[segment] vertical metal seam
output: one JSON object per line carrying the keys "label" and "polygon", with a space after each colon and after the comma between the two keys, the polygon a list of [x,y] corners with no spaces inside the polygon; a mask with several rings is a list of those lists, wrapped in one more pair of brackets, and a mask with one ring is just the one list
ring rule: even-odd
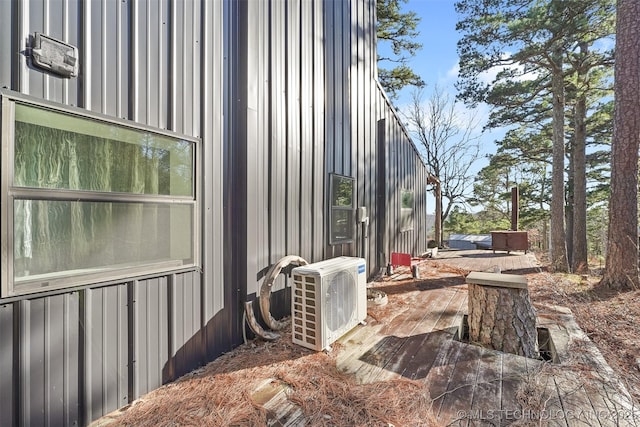
{"label": "vertical metal seam", "polygon": [[[19,24],[17,40],[18,44],[16,52],[29,51],[31,47],[27,44],[23,45],[24,40],[29,40],[28,28],[29,28],[28,20],[29,14],[29,2],[18,2],[18,20]],[[19,55],[19,67],[20,71],[17,75],[18,84],[15,89],[28,94],[29,92],[29,84],[28,75],[29,71],[28,64],[29,58],[25,55]]]}
{"label": "vertical metal seam", "polygon": [[130,5],[129,18],[130,31],[129,68],[129,80],[128,101],[130,110],[128,120],[138,121],[139,117],[139,103],[138,98],[139,82],[139,78],[138,74],[140,69],[138,55],[140,39],[138,34],[139,28],[137,21],[139,14],[139,1],[132,1],[128,4]]}
{"label": "vertical metal seam", "polygon": [[[50,27],[49,23],[50,11],[50,4],[49,0],[43,0],[43,30],[44,34],[50,34]],[[43,98],[47,99],[51,99],[50,88],[50,78],[48,73],[43,73],[41,77],[43,81]]]}
{"label": "vertical metal seam", "polygon": [[[284,105],[284,169],[283,173],[284,177],[284,195],[290,194],[290,176],[292,167],[291,162],[290,148],[292,148],[290,129],[292,119],[290,116],[290,105],[292,94],[289,89],[290,81],[290,68],[291,62],[290,57],[287,53],[290,47],[290,8],[291,2],[288,0],[284,0],[282,22],[283,20],[284,58],[284,88],[285,96],[283,101]],[[288,217],[291,198],[284,196],[284,215],[285,219],[284,224],[284,254],[279,255],[287,254],[291,248],[289,248],[290,235],[288,223],[292,220]]]}
{"label": "vertical metal seam", "polygon": [[73,294],[73,293],[62,295],[63,314],[61,312],[62,320],[63,350],[63,358],[62,362],[63,368],[62,378],[63,412],[63,420],[65,424],[69,423],[71,417],[70,406],[70,392],[69,388],[70,384],[67,380],[70,370],[70,358],[72,349],[70,347],[71,338],[69,333],[70,329],[70,318],[71,314],[70,311],[71,307],[70,300]]}
{"label": "vertical metal seam", "polygon": [[79,406],[78,419],[88,425],[91,421],[89,413],[93,413],[93,406],[89,407],[91,400],[87,392],[90,388],[86,386],[92,383],[87,364],[88,359],[87,354],[87,331],[91,331],[91,325],[88,319],[88,313],[91,311],[87,293],[92,292],[84,288],[78,292],[79,303],[78,308],[78,349],[79,353],[78,358],[78,388]]}
{"label": "vertical metal seam", "polygon": [[116,61],[116,76],[115,101],[116,105],[115,110],[117,118],[123,118],[122,105],[122,94],[123,90],[122,83],[122,72],[123,68],[122,59],[122,36],[123,32],[122,23],[122,6],[119,2],[116,8],[116,45],[115,49]]}
{"label": "vertical metal seam", "polygon": [[[197,9],[199,3],[194,1],[191,19],[192,23],[193,42],[191,50],[194,61],[191,68],[191,94],[202,93],[202,92],[196,90],[198,79],[198,74],[199,68],[195,66],[196,60],[202,61],[202,56],[198,54],[198,48],[202,42],[200,37],[201,29],[197,24],[197,14],[202,11]],[[201,108],[201,99],[199,104],[196,97],[191,97],[191,107],[192,111],[191,118],[191,132],[194,136],[201,137],[201,133],[199,127],[197,126],[198,122],[198,115],[193,113],[198,109]]]}
{"label": "vertical metal seam", "polygon": [[84,42],[82,44],[82,56],[84,59],[81,63],[84,68],[81,74],[83,88],[82,92],[83,105],[80,106],[91,110],[91,94],[92,86],[90,77],[92,73],[91,58],[91,18],[91,1],[87,1],[82,3],[82,13],[83,17],[81,25],[82,27],[82,37]]}
{"label": "vertical metal seam", "polygon": [[11,303],[13,312],[12,315],[13,320],[12,339],[13,346],[12,351],[13,358],[12,365],[13,369],[12,384],[12,398],[13,420],[16,426],[22,424],[21,418],[20,403],[21,365],[22,356],[21,347],[21,328],[22,324],[21,319],[21,301]]}
{"label": "vertical metal seam", "polygon": [[107,20],[107,2],[102,2],[101,9],[101,38],[102,36],[101,45],[101,58],[102,62],[101,67],[101,83],[100,87],[101,97],[101,112],[106,115],[107,112],[107,95],[108,91],[107,78],[107,66],[108,62],[107,55],[107,29],[108,25]]}
{"label": "vertical metal seam", "polygon": [[[152,14],[150,1],[146,5],[146,12],[145,16],[146,20],[145,37],[146,46],[144,58],[145,62],[144,66],[145,72],[145,97],[144,101],[145,123],[148,125],[154,125],[153,123],[151,111],[151,94],[154,90],[152,87],[152,68],[151,51],[152,37],[151,33],[152,23]],[[159,92],[160,92],[161,69],[157,69],[158,87],[154,89]],[[160,39],[156,43],[161,44]],[[161,0],[157,2],[161,4]],[[159,47],[157,51],[161,51]]]}
{"label": "vertical metal seam", "polygon": [[175,297],[177,293],[175,289],[176,283],[176,273],[167,276],[167,320],[168,324],[167,337],[167,345],[168,381],[172,381],[175,379],[176,365],[175,355],[177,355],[176,337],[177,327],[178,329],[176,311],[178,309],[177,302]]}
{"label": "vertical metal seam", "polygon": [[170,4],[171,11],[170,15],[169,34],[170,45],[169,50],[170,62],[170,66],[168,82],[169,86],[168,91],[169,96],[168,103],[168,110],[169,108],[167,128],[174,130],[177,130],[176,120],[177,108],[176,104],[177,94],[177,85],[176,81],[177,71],[177,33],[176,29],[177,21],[177,8],[176,1],[172,1]]}
{"label": "vertical metal seam", "polygon": [[[210,25],[209,10],[208,3],[203,0],[201,19],[202,42],[200,46],[200,54],[203,59],[199,67],[202,92],[200,115],[201,153],[199,161],[203,172],[208,171],[206,165],[208,157],[207,144],[213,145],[213,141],[209,140],[210,136],[207,125],[208,121],[210,96],[208,83],[212,73],[209,69],[209,62],[213,56],[209,49]],[[206,173],[202,173],[201,177],[202,183],[202,189],[199,208],[201,213],[201,236],[200,249],[201,253],[200,260],[201,269],[200,274],[201,280],[199,284],[200,289],[199,310],[199,329],[201,337],[200,359],[205,360],[205,350],[208,346],[208,335],[205,331],[208,314],[207,305],[208,294],[206,285],[208,276],[208,267],[213,263],[209,263],[207,257],[210,257],[208,239],[210,229],[214,226],[212,222],[207,226],[209,216],[207,212],[208,204],[203,203],[209,199],[204,194],[213,194],[212,189],[207,187],[208,181]]]}
{"label": "vertical metal seam", "polygon": [[128,403],[132,403],[136,397],[136,391],[137,383],[135,380],[135,371],[136,355],[135,336],[136,338],[135,330],[137,323],[136,319],[135,300],[136,285],[139,281],[135,280],[126,284],[127,288],[127,308],[128,330],[127,344],[128,348],[127,372],[128,378]]}
{"label": "vertical metal seam", "polygon": [[[69,43],[69,21],[68,17],[69,13],[69,0],[63,0],[62,5],[62,15],[63,19],[62,28],[63,26],[62,32],[63,40]],[[63,79],[62,84],[62,104],[69,104],[69,79]]]}
{"label": "vertical metal seam", "polygon": [[[183,99],[180,105],[182,112],[181,116],[182,118],[180,125],[180,129],[183,133],[185,131],[187,119],[187,113],[186,104],[184,100],[184,94],[187,93],[187,82],[186,76],[188,75],[187,68],[187,61],[182,60],[182,79],[181,92],[183,96]],[[183,29],[185,33],[182,34],[182,47],[181,52],[188,52],[186,30],[189,26],[187,20],[187,12],[186,7],[183,7],[182,19],[182,23]]]}
{"label": "vertical metal seam", "polygon": [[[101,301],[101,305],[100,309],[101,313],[101,319],[100,326],[102,330],[101,336],[102,340],[100,350],[102,354],[103,362],[101,365],[101,375],[100,382],[104,390],[105,379],[109,378],[110,373],[108,371],[107,363],[104,363],[104,351],[109,347],[108,342],[105,325],[109,324],[108,313],[107,295],[108,289],[104,289],[100,291]],[[104,411],[104,408],[108,407],[107,396],[103,395],[101,401],[101,410]]]}
{"label": "vertical metal seam", "polygon": [[303,140],[304,136],[303,127],[306,123],[303,123],[303,69],[306,65],[304,59],[302,51],[303,49],[303,15],[305,11],[300,5],[298,20],[298,50],[297,54],[300,59],[297,70],[297,77],[298,85],[297,89],[298,95],[298,112],[300,125],[297,134],[299,151],[298,159],[299,165],[298,183],[299,195],[297,209],[299,218],[298,225],[298,240],[297,244],[300,251],[304,251],[303,246],[303,215],[302,195],[306,191],[303,187],[303,175],[304,171],[302,169],[304,165]]}
{"label": "vertical metal seam", "polygon": [[267,179],[268,183],[267,187],[268,193],[267,209],[268,213],[267,218],[267,241],[269,242],[267,251],[269,261],[274,260],[275,254],[272,253],[273,229],[274,222],[273,219],[273,191],[274,187],[272,170],[274,153],[273,143],[274,139],[274,124],[273,103],[275,98],[273,84],[273,45],[274,41],[273,32],[273,7],[272,2],[268,2],[267,14],[268,18],[267,32],[268,48],[267,78],[269,82],[267,92],[267,104],[268,108],[267,121],[267,135],[268,156]]}
{"label": "vertical metal seam", "polygon": [[[51,346],[52,324],[51,311],[52,298],[48,298],[43,301],[44,309],[44,321],[43,330],[44,328],[43,339],[44,343],[42,351],[44,360],[44,383],[44,413],[45,425],[51,425],[51,409],[50,405],[51,401],[51,374],[52,370],[51,363],[51,356],[50,352]],[[62,345],[64,349],[64,341]]]}
{"label": "vertical metal seam", "polygon": [[[128,298],[127,285],[118,285],[116,298],[118,302],[117,319],[117,348],[118,380],[117,384],[118,390],[118,405],[125,405],[125,398],[127,404],[130,400],[129,385],[130,381],[128,375],[124,375],[123,368],[123,362],[125,366],[125,370],[128,370],[128,347],[127,349],[128,342],[123,344],[122,332],[127,333],[127,341],[128,339],[129,331],[128,312]],[[121,394],[123,390],[123,378],[126,378],[126,389],[124,399]],[[125,304],[124,312],[123,314],[122,305],[123,299]]]}

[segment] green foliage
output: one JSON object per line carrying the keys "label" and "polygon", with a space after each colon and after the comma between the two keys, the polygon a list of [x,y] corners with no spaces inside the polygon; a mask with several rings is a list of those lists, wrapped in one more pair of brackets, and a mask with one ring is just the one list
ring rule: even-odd
{"label": "green foliage", "polygon": [[333,191],[332,206],[337,207],[351,207],[353,202],[352,203],[353,193],[353,184],[354,180],[352,178],[344,177],[337,175],[332,176]]}
{"label": "green foliage", "polygon": [[[486,128],[511,127],[502,141],[498,141],[498,151],[488,170],[482,172],[475,187],[477,202],[481,201],[486,212],[508,212],[505,189],[498,189],[496,179],[504,186],[506,178],[517,170],[520,175],[514,182],[519,186],[521,198],[521,224],[544,224],[548,215],[551,188],[547,168],[553,163],[555,191],[562,188],[562,152],[569,153],[569,181],[565,183],[570,194],[579,195],[584,201],[584,183],[576,185],[570,173],[583,170],[581,152],[587,147],[586,172],[576,172],[586,175],[588,206],[606,200],[609,189],[608,146],[612,132],[612,53],[609,47],[614,30],[615,0],[458,0],[455,5],[460,17],[457,27],[462,36],[458,44],[460,67],[458,83],[459,98],[471,105],[484,102],[493,107]],[[565,199],[559,190],[553,199],[554,218],[563,218],[556,201]],[[564,222],[556,219],[555,224]]]}
{"label": "green foliage", "polygon": [[[377,33],[378,43],[386,43],[390,44],[391,55],[387,56],[378,55],[378,77],[381,84],[392,99],[396,97],[399,90],[406,86],[423,87],[425,83],[407,64],[408,59],[414,56],[418,50],[422,48],[422,44],[415,41],[418,35],[417,26],[421,18],[414,12],[401,12],[400,3],[408,0],[376,0],[377,16]],[[381,67],[381,63],[398,64],[389,68]]]}
{"label": "green foliage", "polygon": [[526,229],[548,219],[549,194],[546,189],[549,185],[549,178],[547,172],[548,166],[546,162],[524,161],[518,157],[507,154],[497,154],[490,157],[489,165],[482,169],[478,174],[474,188],[475,204],[483,207],[482,216],[486,222],[493,224],[500,223],[509,229],[512,208],[511,203],[511,188],[517,186],[519,190],[520,200],[519,210],[520,228]]}
{"label": "green foliage", "polygon": [[477,213],[470,213],[463,210],[459,207],[455,207],[449,215],[445,223],[445,234],[450,234],[454,233],[461,234],[488,234],[492,231],[509,229],[510,225],[510,221],[499,215],[497,216],[492,213],[485,210]]}
{"label": "green foliage", "polygon": [[457,233],[462,234],[480,234],[481,227],[479,222],[472,214],[462,210],[458,207],[455,207],[451,212],[444,225],[445,234]]}
{"label": "green foliage", "polygon": [[594,257],[603,257],[605,253],[607,237],[608,210],[605,204],[600,204],[587,209],[587,231],[588,253]]}
{"label": "green foliage", "polygon": [[401,197],[401,208],[406,209],[413,209],[414,205],[414,195],[413,191],[409,190],[402,190]]}
{"label": "green foliage", "polygon": [[397,98],[397,94],[403,87],[411,85],[419,87],[423,87],[425,84],[421,78],[407,65],[399,65],[391,69],[378,68],[378,79],[388,95],[393,99]]}

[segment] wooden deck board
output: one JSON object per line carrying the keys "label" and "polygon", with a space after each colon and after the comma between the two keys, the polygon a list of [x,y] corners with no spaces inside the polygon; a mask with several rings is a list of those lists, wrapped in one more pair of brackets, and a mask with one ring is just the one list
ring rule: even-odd
{"label": "wooden deck board", "polygon": [[482,356],[484,353],[484,349],[478,346],[463,343],[459,343],[463,348],[459,354],[457,359],[447,386],[447,391],[442,402],[439,415],[442,420],[449,420],[459,425],[467,425],[467,414],[471,414],[472,407],[472,398],[474,389],[476,385],[477,377],[479,368],[482,363]]}
{"label": "wooden deck board", "polygon": [[[614,419],[618,411],[633,411],[632,401],[609,367],[588,369],[580,374],[534,360],[490,350],[454,340],[454,336],[467,309],[467,291],[465,285],[448,285],[419,286],[405,282],[385,282],[380,286],[387,291],[392,309],[380,310],[372,309],[366,326],[358,326],[339,340],[336,364],[341,371],[353,376],[361,384],[401,377],[423,382],[433,401],[432,412],[443,425],[470,426],[509,425],[537,414],[521,412],[543,409],[543,426],[582,426],[638,425],[633,421]],[[591,345],[581,355],[580,366],[601,366],[604,362],[602,356],[575,323],[570,311],[559,306],[539,311],[538,323],[551,330],[563,363],[568,363],[576,342],[585,340]],[[432,261],[471,271],[485,271],[497,265],[503,273],[524,274],[537,267],[531,255],[498,253],[494,255],[489,251],[461,251],[457,253],[439,253],[438,259],[425,261],[420,266],[427,272]],[[269,425],[304,425],[304,418],[299,407],[287,402],[285,390],[279,390],[265,407],[281,421]],[[523,408],[515,395],[524,388],[537,398],[528,403],[539,407]]]}
{"label": "wooden deck board", "polygon": [[403,377],[413,380],[421,381],[425,379],[433,366],[438,355],[439,350],[444,346],[446,342],[451,341],[452,337],[450,331],[442,330],[444,331],[435,331],[423,335],[424,339],[421,343],[421,346],[412,359],[408,360],[401,373]]}
{"label": "wooden deck board", "polygon": [[542,362],[524,358],[527,365],[527,381],[531,382],[533,391],[531,392],[534,398],[534,406],[530,411],[529,418],[538,419],[542,418],[549,427],[568,427],[567,419],[563,416],[557,416],[557,414],[562,414],[562,403],[553,377],[548,375],[544,375],[545,371],[554,365],[547,362]]}
{"label": "wooden deck board", "polygon": [[[448,308],[454,297],[446,293],[432,293],[427,299],[428,303],[420,305],[421,309],[405,310],[402,315],[395,317],[388,328],[382,328],[377,335],[379,339],[373,346],[359,357],[351,366],[358,366],[354,369],[349,367],[348,362],[341,366],[341,370],[354,373],[359,382],[366,383],[380,380],[384,378],[391,378],[402,373],[406,364],[415,357],[415,353],[421,348],[424,335],[416,332],[421,330],[420,324],[435,325],[443,315],[431,309],[443,305]],[[437,320],[433,320],[434,316],[438,316]],[[390,330],[395,333],[389,335]],[[456,304],[456,314],[458,309]]]}
{"label": "wooden deck board", "polygon": [[383,326],[379,325],[371,326],[367,325],[367,327],[362,328],[363,332],[353,339],[349,339],[348,341],[340,340],[341,344],[345,345],[345,349],[339,352],[336,361],[339,370],[348,374],[353,374],[359,370],[364,363],[361,359],[364,354],[371,348],[375,346],[381,340],[383,336],[378,333]]}
{"label": "wooden deck board", "polygon": [[501,421],[500,425],[509,425],[518,419],[518,410],[521,409],[516,400],[516,394],[521,383],[527,378],[528,368],[524,357],[506,353],[502,354],[501,381],[501,394],[500,409]]}
{"label": "wooden deck board", "polygon": [[453,376],[456,361],[463,350],[464,344],[454,340],[448,340],[443,343],[425,380],[430,396],[433,401],[432,409],[434,414],[443,425],[447,425],[455,420],[455,418],[449,418],[450,415],[446,408],[442,411],[442,405],[446,397],[451,377]]}
{"label": "wooden deck board", "polygon": [[[435,341],[433,336],[434,328],[443,317],[443,313],[438,313],[437,308],[444,304],[447,308],[454,300],[454,294],[440,293],[443,298],[433,298],[428,304],[424,305],[423,314],[420,320],[411,325],[410,331],[401,331],[397,336],[402,337],[402,344],[386,363],[384,369],[397,373],[408,378],[415,378],[414,362],[424,365],[426,359],[429,359],[434,347]],[[449,335],[448,339],[452,339]]]}
{"label": "wooden deck board", "polygon": [[471,410],[466,415],[469,421],[468,426],[491,425],[492,421],[497,421],[494,425],[500,423],[495,419],[500,416],[496,413],[500,407],[502,388],[501,380],[502,360],[502,354],[489,350],[483,348],[480,353],[480,359],[477,370],[476,377],[470,400],[471,402]]}

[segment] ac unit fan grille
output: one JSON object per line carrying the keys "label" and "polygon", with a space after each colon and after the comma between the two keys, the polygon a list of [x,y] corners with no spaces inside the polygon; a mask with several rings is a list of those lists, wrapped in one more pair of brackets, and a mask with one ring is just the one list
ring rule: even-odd
{"label": "ac unit fan grille", "polygon": [[322,261],[314,265],[298,267],[293,270],[292,303],[292,342],[318,351],[326,348],[350,330],[366,317],[366,283],[364,275],[365,267],[364,260],[359,258],[340,257],[330,260]]}
{"label": "ac unit fan grille", "polygon": [[317,312],[318,304],[315,287],[316,282],[314,277],[294,275],[293,299],[294,308],[293,313],[293,323],[292,327],[294,336],[297,340],[306,342],[312,346],[316,346],[317,332]]}
{"label": "ac unit fan grille", "polygon": [[331,278],[325,292],[324,299],[326,309],[325,313],[326,319],[326,324],[330,331],[334,332],[344,327],[353,318],[356,307],[356,284],[351,274],[341,271]]}

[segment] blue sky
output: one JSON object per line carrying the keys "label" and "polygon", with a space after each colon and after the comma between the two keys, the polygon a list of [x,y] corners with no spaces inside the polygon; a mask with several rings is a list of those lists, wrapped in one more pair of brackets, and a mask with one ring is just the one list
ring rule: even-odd
{"label": "blue sky", "polygon": [[[401,6],[404,11],[414,11],[421,17],[421,21],[418,25],[419,36],[417,40],[422,43],[423,47],[408,63],[427,85],[424,91],[425,98],[429,96],[433,88],[437,85],[447,91],[454,99],[456,92],[454,85],[457,78],[457,66],[458,62],[457,43],[459,36],[455,29],[458,18],[454,8],[455,0],[410,0],[405,3],[401,2]],[[494,142],[504,136],[504,130],[485,131],[480,140],[482,154],[493,154],[496,148]],[[395,104],[400,111],[410,102],[410,95],[413,88],[406,88],[401,91]],[[478,116],[480,121],[478,132],[480,131],[486,120],[488,113],[487,106],[481,106]],[[479,159],[471,169],[476,172],[488,163],[485,159]],[[434,208],[433,200],[428,200],[428,212],[433,214]]]}
{"label": "blue sky", "polygon": [[455,30],[457,15],[454,9],[454,0],[410,0],[403,5],[404,9],[416,12],[421,18],[418,29],[420,33],[418,39],[424,46],[411,61],[411,65],[428,85],[427,89],[431,88],[437,83],[444,85],[451,85],[452,91],[456,76],[455,72],[458,60],[456,45],[458,38],[458,34]]}

